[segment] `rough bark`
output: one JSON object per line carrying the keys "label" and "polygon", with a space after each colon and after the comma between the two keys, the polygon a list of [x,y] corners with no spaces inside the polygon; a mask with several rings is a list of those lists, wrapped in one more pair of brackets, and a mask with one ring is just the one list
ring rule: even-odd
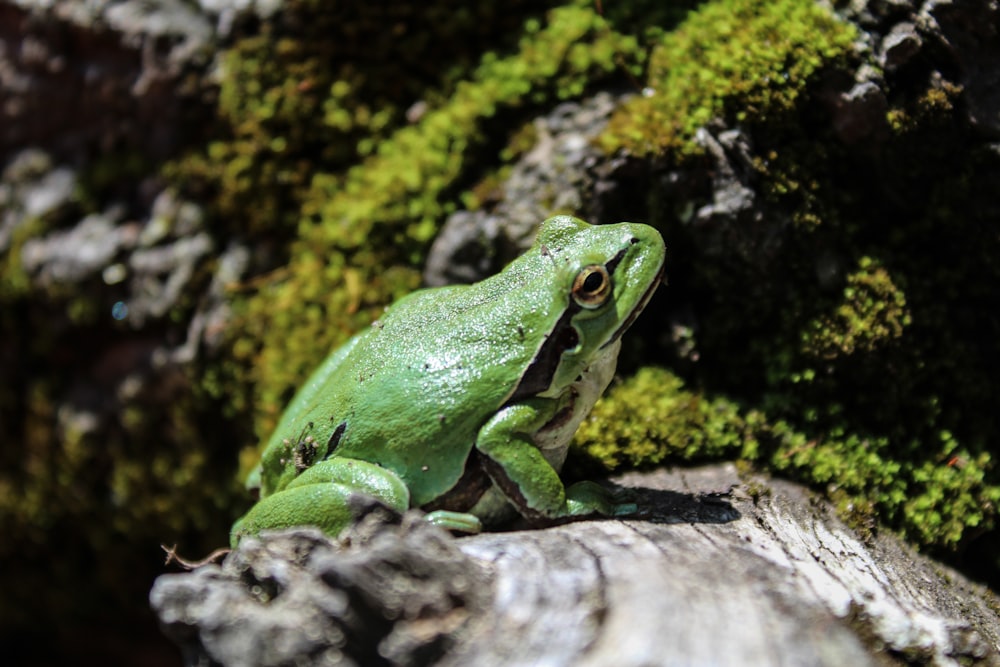
{"label": "rough bark", "polygon": [[301,664],[374,665],[771,665],[1000,664],[1000,622],[997,597],[951,570],[919,554],[889,534],[863,536],[843,523],[828,503],[799,486],[779,480],[740,476],[732,464],[630,475],[617,479],[644,509],[633,519],[584,521],[542,530],[519,530],[456,539],[410,515],[397,522],[375,510],[335,542],[311,530],[294,530],[244,542],[221,566],[209,565],[190,573],[164,575],[156,582],[150,598],[166,632],[183,647],[188,664],[265,665]]}

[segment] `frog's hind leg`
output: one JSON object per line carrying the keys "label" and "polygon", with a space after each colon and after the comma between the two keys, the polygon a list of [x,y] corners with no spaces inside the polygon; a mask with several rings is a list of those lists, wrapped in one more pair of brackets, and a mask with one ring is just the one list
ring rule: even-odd
{"label": "frog's hind leg", "polygon": [[338,457],[317,463],[302,473],[283,490],[263,498],[241,519],[234,525],[231,534],[231,543],[234,547],[242,537],[257,534],[261,531],[304,525],[314,525],[331,535],[336,536],[355,519],[349,501],[352,495],[367,495],[399,513],[409,508],[409,491],[400,478],[391,471],[366,461]]}

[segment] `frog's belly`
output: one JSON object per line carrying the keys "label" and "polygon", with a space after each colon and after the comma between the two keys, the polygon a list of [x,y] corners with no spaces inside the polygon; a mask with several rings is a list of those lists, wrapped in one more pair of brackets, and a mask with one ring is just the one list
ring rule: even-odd
{"label": "frog's belly", "polygon": [[[571,406],[534,435],[535,445],[540,449],[547,461],[556,471],[560,471],[564,463],[570,441],[583,420],[614,377],[621,341],[615,341],[600,355],[596,357],[578,381],[572,384],[568,389],[574,396]],[[481,519],[486,526],[497,526],[509,520],[516,514],[514,507],[495,484],[492,484],[469,511]]]}
{"label": "frog's belly", "polygon": [[517,513],[514,507],[494,483],[482,496],[469,512],[479,518],[486,527],[496,527],[513,519]]}
{"label": "frog's belly", "polygon": [[559,472],[564,462],[570,441],[581,424],[614,377],[621,343],[617,340],[596,356],[577,381],[570,385],[567,391],[572,393],[573,397],[571,407],[537,432],[534,437],[535,443],[551,466]]}

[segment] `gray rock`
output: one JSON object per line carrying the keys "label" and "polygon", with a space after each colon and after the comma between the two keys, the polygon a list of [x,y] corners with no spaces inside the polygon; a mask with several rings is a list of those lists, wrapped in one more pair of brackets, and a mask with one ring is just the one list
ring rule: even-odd
{"label": "gray rock", "polygon": [[1000,137],[1000,7],[995,1],[985,0],[958,2],[951,0],[930,0],[921,7],[917,22],[925,26],[952,51],[960,68],[961,83],[969,120],[974,127],[991,138]]}
{"label": "gray rock", "polygon": [[24,223],[54,214],[71,202],[77,182],[75,172],[67,167],[54,168],[48,154],[38,149],[25,149],[13,157],[0,176],[0,253],[8,248],[15,230]]}
{"label": "gray rock", "polygon": [[91,161],[95,150],[102,152],[123,151],[127,146],[156,159],[171,155],[184,140],[184,122],[200,114],[208,117],[209,109],[202,101],[203,90],[187,74],[195,71],[206,73],[211,64],[216,40],[211,19],[181,0],[66,0],[61,2],[20,0],[5,8],[5,21],[0,30],[0,160],[24,146],[39,146],[63,162],[80,165]]}
{"label": "gray rock", "polygon": [[881,43],[881,52],[879,56],[879,61],[881,65],[890,71],[903,65],[919,52],[923,42],[913,23],[907,22],[902,22],[893,26],[891,30]]}
{"label": "gray rock", "polygon": [[531,244],[539,224],[551,215],[565,213],[580,215],[592,222],[601,222],[588,214],[595,180],[595,166],[607,159],[592,143],[601,131],[621,98],[603,91],[580,102],[565,102],[532,123],[536,138],[533,148],[516,159],[497,199],[490,207],[473,211],[457,211],[445,222],[429,254],[424,271],[424,282],[430,286],[458,282],[473,282],[497,271]]}
{"label": "gray rock", "polygon": [[840,94],[832,109],[834,130],[843,142],[853,144],[866,139],[879,139],[885,134],[887,125],[885,118],[888,105],[883,89],[877,82],[870,80],[861,80],[849,90]]}
{"label": "gray rock", "polygon": [[430,286],[473,283],[496,270],[498,249],[501,241],[500,221],[497,216],[478,211],[461,210],[449,216],[436,238],[429,252],[424,271],[424,283]]}
{"label": "gray rock", "polygon": [[748,186],[750,153],[749,139],[741,130],[724,130],[716,136],[706,128],[700,128],[696,134],[695,140],[705,148],[713,163],[713,194],[712,201],[696,211],[696,220],[703,223],[716,219],[734,220],[742,215],[753,211],[756,196],[753,188]]}
{"label": "gray rock", "polygon": [[171,243],[147,249],[138,249],[129,256],[128,265],[133,275],[131,282],[130,316],[135,327],[140,327],[146,317],[163,317],[180,299],[192,278],[196,267],[208,258],[213,248],[212,240],[207,233],[202,232],[191,236],[182,236]]}
{"label": "gray rock", "polygon": [[24,217],[29,218],[40,218],[54,211],[71,200],[76,182],[76,173],[68,167],[60,167],[50,171],[39,181],[25,191],[22,196]]}
{"label": "gray rock", "polygon": [[282,7],[282,0],[198,0],[198,4],[204,12],[217,17],[217,32],[224,36],[229,34],[234,24],[239,17],[247,15],[252,15],[262,18],[269,18]]}
{"label": "gray rock", "polygon": [[104,214],[87,215],[72,229],[54,232],[44,237],[31,239],[25,242],[21,255],[22,265],[26,271],[34,275],[38,285],[44,288],[59,283],[73,283],[101,273],[124,246],[130,244],[136,236],[134,227],[116,225],[122,212],[111,210]]}

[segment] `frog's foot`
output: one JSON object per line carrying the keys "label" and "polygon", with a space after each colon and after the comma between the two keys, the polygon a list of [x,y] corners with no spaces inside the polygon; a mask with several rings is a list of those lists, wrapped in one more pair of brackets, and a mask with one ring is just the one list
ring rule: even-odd
{"label": "frog's foot", "polygon": [[430,523],[448,530],[470,534],[476,534],[482,531],[482,525],[480,519],[473,514],[443,510],[437,510],[428,513],[424,518]]}
{"label": "frog's foot", "polygon": [[266,530],[276,530],[297,526],[316,526],[329,535],[336,537],[345,528],[355,522],[350,500],[358,493],[353,489],[341,484],[315,484],[287,489],[261,499],[232,528],[230,540],[234,548],[243,537],[254,535]]}
{"label": "frog's foot", "polygon": [[619,517],[635,514],[639,509],[635,503],[616,503],[614,494],[605,488],[593,482],[582,481],[574,484],[566,489],[566,506],[568,516],[580,516],[596,514]]}
{"label": "frog's foot", "polygon": [[613,514],[612,515],[616,517],[626,517],[636,515],[638,512],[638,505],[635,503],[619,503],[614,506]]}
{"label": "frog's foot", "polygon": [[231,543],[234,547],[242,537],[259,534],[262,530],[273,530],[296,526],[310,525],[318,527],[329,535],[336,536],[345,528],[356,520],[357,495],[367,496],[392,510],[402,513],[409,507],[409,491],[400,478],[393,472],[369,462],[343,458],[336,458],[318,463],[305,471],[283,490],[264,497],[241,519],[235,523],[231,532]]}

